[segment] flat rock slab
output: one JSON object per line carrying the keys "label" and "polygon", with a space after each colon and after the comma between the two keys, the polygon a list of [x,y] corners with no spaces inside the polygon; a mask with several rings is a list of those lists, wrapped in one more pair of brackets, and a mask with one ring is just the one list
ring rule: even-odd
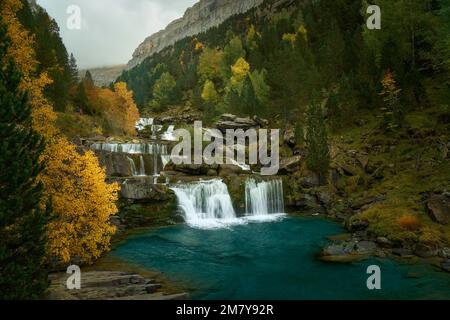
{"label": "flat rock slab", "polygon": [[82,272],[81,277],[81,289],[77,290],[68,290],[65,283],[70,275],[63,273],[50,274],[49,279],[51,283],[48,296],[48,300],[165,300],[186,299],[188,295],[184,293],[172,295],[167,295],[161,292],[162,285],[157,283],[152,279],[147,279],[140,275],[135,273],[112,271],[92,271],[88,272]]}

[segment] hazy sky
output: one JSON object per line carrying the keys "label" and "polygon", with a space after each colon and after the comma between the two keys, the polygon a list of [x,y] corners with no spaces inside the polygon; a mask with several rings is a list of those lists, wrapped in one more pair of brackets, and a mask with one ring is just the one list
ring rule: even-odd
{"label": "hazy sky", "polygon": [[[38,4],[45,8],[52,17],[56,19],[60,27],[63,39],[69,53],[74,53],[80,68],[115,65],[127,63],[131,58],[134,51],[143,40],[150,35],[164,28],[173,20],[182,16],[186,9],[199,0],[37,0]],[[82,22],[80,30],[70,30],[67,26],[68,17],[67,10],[70,5],[77,5],[81,10],[81,18]]]}

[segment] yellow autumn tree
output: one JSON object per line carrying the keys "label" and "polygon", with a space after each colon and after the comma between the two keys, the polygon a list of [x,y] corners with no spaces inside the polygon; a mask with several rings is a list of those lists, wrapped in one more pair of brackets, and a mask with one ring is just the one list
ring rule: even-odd
{"label": "yellow autumn tree", "polygon": [[[34,39],[22,25],[17,17],[17,13],[22,7],[21,0],[1,0],[0,5],[0,14],[8,28],[7,33],[12,42],[7,55],[14,59],[18,68],[23,74],[21,89],[28,91],[30,102],[32,108],[33,126],[46,140],[46,149],[40,158],[47,166],[38,179],[44,186],[44,199],[52,201],[53,213],[52,221],[48,226],[48,255],[57,260],[67,262],[77,257],[85,261],[91,261],[99,256],[103,251],[108,249],[111,235],[114,230],[109,221],[110,217],[117,212],[115,203],[117,199],[118,185],[107,185],[104,171],[100,166],[97,159],[91,152],[83,153],[78,151],[76,147],[61,135],[55,124],[57,117],[52,106],[46,98],[44,92],[45,87],[52,81],[45,72],[38,74],[36,70],[38,65],[33,47]],[[46,201],[41,204],[45,206]]]}
{"label": "yellow autumn tree", "polygon": [[57,216],[48,224],[49,251],[52,257],[67,263],[77,257],[88,263],[99,257],[104,252],[109,249],[110,240],[116,229],[110,223],[110,217],[118,212],[115,203],[117,199],[118,186],[114,184],[105,184],[106,177],[105,170],[101,168],[95,155],[90,151],[81,155],[77,152],[76,147],[63,138],[58,143],[52,144],[47,148],[43,159],[46,163],[46,170],[41,179],[45,187],[47,199],[51,200],[54,212]]}
{"label": "yellow autumn tree", "polygon": [[120,102],[120,106],[122,119],[123,122],[122,127],[125,135],[133,136],[136,135],[136,131],[135,126],[140,117],[139,111],[134,101],[133,96],[133,92],[128,90],[127,84],[123,82],[119,82],[114,85],[115,92],[118,96]]}
{"label": "yellow autumn tree", "polygon": [[237,87],[241,85],[250,71],[250,66],[248,62],[243,58],[241,56],[231,68],[232,73],[231,82],[231,83],[233,87]]}
{"label": "yellow autumn tree", "polygon": [[204,84],[201,96],[204,101],[208,103],[212,103],[214,104],[218,102],[219,96],[216,90],[215,86],[213,82],[209,80],[206,80],[205,84]]}

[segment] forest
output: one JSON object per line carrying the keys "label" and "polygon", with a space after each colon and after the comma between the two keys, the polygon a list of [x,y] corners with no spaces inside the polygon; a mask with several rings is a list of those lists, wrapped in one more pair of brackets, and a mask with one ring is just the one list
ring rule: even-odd
{"label": "forest", "polygon": [[[434,252],[450,246],[450,226],[430,216],[430,202],[450,196],[450,0],[419,0],[401,1],[379,0],[300,0],[279,2],[270,0],[244,14],[233,16],[217,27],[177,42],[128,70],[107,87],[97,87],[89,71],[80,80],[76,59],[64,46],[57,23],[42,8],[32,9],[26,0],[2,0],[0,4],[0,213],[0,299],[40,299],[49,288],[48,274],[70,263],[91,265],[108,252],[117,229],[111,222],[112,218],[149,214],[145,204],[122,201],[119,180],[112,179],[94,151],[84,147],[83,141],[133,141],[137,138],[136,123],[141,117],[154,118],[183,113],[199,114],[205,126],[215,126],[224,114],[264,120],[268,127],[281,129],[284,139],[280,145],[282,164],[301,157],[294,170],[284,167],[280,175],[285,187],[284,202],[293,211],[311,209],[315,213],[322,210],[339,221],[354,235],[362,231],[382,247],[409,249],[413,252]],[[367,29],[368,5],[378,5],[382,11],[381,29]],[[225,180],[233,175],[223,169],[222,176]],[[156,199],[168,207],[168,199]],[[143,167],[149,161],[141,157]],[[213,176],[222,169],[212,169]]]}

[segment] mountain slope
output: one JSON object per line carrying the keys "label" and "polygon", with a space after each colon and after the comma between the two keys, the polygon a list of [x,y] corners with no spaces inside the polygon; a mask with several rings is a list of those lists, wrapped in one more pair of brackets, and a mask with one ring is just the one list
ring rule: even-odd
{"label": "mountain slope", "polygon": [[132,68],[136,66],[146,58],[156,53],[173,44],[178,40],[204,32],[211,28],[219,25],[232,15],[244,13],[250,9],[261,4],[264,0],[201,0],[192,7],[187,9],[183,17],[170,23],[166,28],[147,38],[135,51],[133,55],[133,59],[128,63],[128,68]]}

